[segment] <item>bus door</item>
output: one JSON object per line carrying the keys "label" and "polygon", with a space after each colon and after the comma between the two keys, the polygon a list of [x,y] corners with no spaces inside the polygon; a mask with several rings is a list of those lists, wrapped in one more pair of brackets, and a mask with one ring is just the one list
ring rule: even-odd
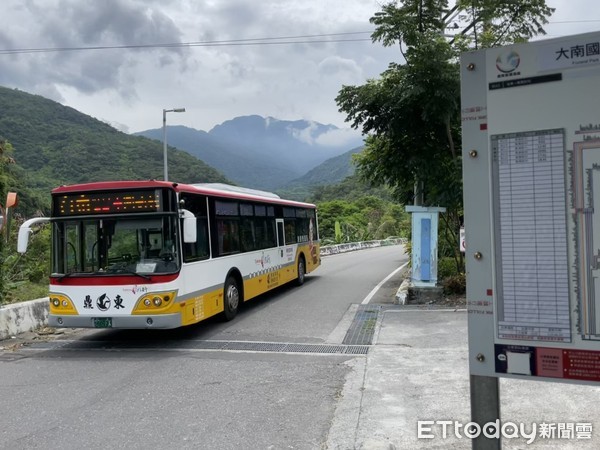
{"label": "bus door", "polygon": [[277,236],[278,256],[280,265],[283,262],[284,258],[285,239],[284,224],[284,219],[276,219]]}
{"label": "bus door", "polygon": [[286,266],[294,263],[295,256],[294,247],[294,234],[291,229],[295,224],[294,222],[284,219],[277,219],[277,224],[278,246],[280,260],[279,264]]}

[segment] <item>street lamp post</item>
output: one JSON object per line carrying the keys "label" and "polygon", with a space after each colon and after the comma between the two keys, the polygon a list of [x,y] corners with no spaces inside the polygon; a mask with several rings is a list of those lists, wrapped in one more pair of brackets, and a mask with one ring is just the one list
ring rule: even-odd
{"label": "street lamp post", "polygon": [[167,141],[166,118],[166,113],[171,112],[176,112],[178,113],[185,112],[185,108],[176,108],[172,109],[163,109],[163,148],[164,170],[164,181],[168,181],[168,173],[167,152]]}

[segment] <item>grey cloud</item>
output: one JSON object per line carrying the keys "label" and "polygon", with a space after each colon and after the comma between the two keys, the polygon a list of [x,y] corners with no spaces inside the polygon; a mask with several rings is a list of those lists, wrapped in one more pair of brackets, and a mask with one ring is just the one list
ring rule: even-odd
{"label": "grey cloud", "polygon": [[27,92],[36,94],[55,101],[60,103],[64,103],[64,98],[58,90],[54,84],[41,82],[33,85],[26,85],[25,87]]}
{"label": "grey cloud", "polygon": [[48,75],[46,71],[49,64],[40,61],[47,61],[47,58],[39,58],[34,61],[23,61],[22,55],[0,55],[0,85],[12,88],[18,88],[30,93],[38,94],[62,103],[64,99],[54,82],[53,77]]}
{"label": "grey cloud", "polygon": [[338,56],[329,56],[319,63],[318,68],[320,74],[324,76],[339,76],[342,78],[360,79],[362,74],[360,66],[354,60],[342,58]]}
{"label": "grey cloud", "polygon": [[165,67],[171,65],[175,63],[175,58],[170,54],[163,54],[159,56],[158,60],[159,64],[161,67]]}
{"label": "grey cloud", "polygon": [[[76,2],[65,0],[61,0],[54,9],[44,10],[44,16],[40,18],[44,34],[59,44],[66,46],[77,46],[83,44],[92,46],[101,45],[128,45],[166,43],[179,42],[182,34],[171,19],[160,11],[149,7],[143,2],[134,2],[123,0]],[[36,5],[34,11],[43,12]]]}
{"label": "grey cloud", "polygon": [[[232,37],[263,37],[261,36],[247,36],[247,33],[261,29],[265,24],[264,19],[266,15],[261,12],[261,8],[265,9],[265,5],[269,2],[262,1],[230,0],[226,2],[221,1],[211,2],[195,2],[193,6],[194,13],[201,28],[199,35],[206,39],[226,39]],[[262,26],[257,26],[262,21]]]}
{"label": "grey cloud", "polygon": [[240,32],[248,29],[252,30],[260,20],[260,19],[266,16],[259,12],[260,4],[258,1],[250,2],[239,0],[238,1],[226,2],[220,2],[216,4],[220,5],[213,11],[219,16],[224,19],[235,33],[240,33]]}
{"label": "grey cloud", "polygon": [[7,49],[15,48],[15,41],[11,38],[10,34],[4,32],[4,30],[0,28],[0,48]]}
{"label": "grey cloud", "polygon": [[[200,39],[242,39],[283,37],[330,33],[351,32],[372,28],[369,24],[359,20],[339,23],[329,22],[324,26],[323,21],[315,20],[314,9],[314,2],[307,3],[276,0],[249,1],[245,0],[230,0],[226,1],[215,1],[212,6],[204,2],[196,2],[194,11],[201,26]],[[366,43],[343,44],[314,42],[316,43],[299,43],[295,45],[271,45],[227,47],[227,53],[233,55],[258,67],[271,67],[278,64],[289,66],[291,60],[310,62],[316,64],[331,55],[342,55],[349,59],[359,46],[364,49]],[[368,34],[357,36],[368,38]]]}
{"label": "grey cloud", "polygon": [[247,78],[249,75],[254,73],[253,67],[243,64],[238,61],[234,61],[228,64],[227,63],[227,68],[230,75],[233,79],[240,79]]}
{"label": "grey cloud", "polygon": [[[12,8],[16,18],[38,24],[35,28],[14,36],[20,47],[36,48],[140,45],[181,42],[182,34],[172,19],[159,10],[143,1],[113,0],[101,1],[31,0]],[[161,67],[181,61],[181,68],[185,69],[186,50],[181,48],[152,48],[148,49],[122,49],[69,51],[18,55],[17,62],[9,73],[0,77],[4,85],[35,85],[38,93],[54,93],[51,97],[57,99],[59,85],[69,86],[87,94],[109,89],[132,96],[136,95],[131,86],[122,85],[124,78],[121,73],[124,69],[133,70],[140,61],[150,61]],[[10,38],[3,32],[0,36],[0,47],[5,48],[14,48]],[[7,63],[7,55],[0,55],[0,67]],[[22,79],[27,79],[28,83],[22,83]]]}
{"label": "grey cloud", "polygon": [[[60,71],[57,75],[61,76],[64,83],[72,86],[76,86],[80,91],[91,94],[108,86],[117,86],[119,79],[119,67],[123,61],[122,55],[109,52],[105,52],[85,55],[81,57],[75,62],[66,66],[66,70]],[[72,66],[73,71],[69,70]]]}

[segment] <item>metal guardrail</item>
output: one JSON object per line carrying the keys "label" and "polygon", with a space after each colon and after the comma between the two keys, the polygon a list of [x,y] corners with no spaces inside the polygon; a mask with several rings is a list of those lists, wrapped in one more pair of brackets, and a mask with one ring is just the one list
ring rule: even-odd
{"label": "metal guardrail", "polygon": [[396,239],[376,240],[341,244],[322,246],[320,250],[320,255],[323,256],[342,253],[364,249],[392,245],[406,244],[408,240],[405,238],[400,238]]}

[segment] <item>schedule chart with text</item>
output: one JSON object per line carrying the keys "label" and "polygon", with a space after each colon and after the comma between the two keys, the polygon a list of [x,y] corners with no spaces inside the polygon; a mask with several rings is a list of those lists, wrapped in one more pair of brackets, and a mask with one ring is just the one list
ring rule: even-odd
{"label": "schedule chart with text", "polygon": [[496,290],[498,337],[506,339],[541,341],[571,342],[569,314],[569,281],[567,247],[566,203],[565,186],[565,152],[564,131],[560,129],[496,135],[491,138],[492,153],[493,207],[496,234],[495,241]]}

